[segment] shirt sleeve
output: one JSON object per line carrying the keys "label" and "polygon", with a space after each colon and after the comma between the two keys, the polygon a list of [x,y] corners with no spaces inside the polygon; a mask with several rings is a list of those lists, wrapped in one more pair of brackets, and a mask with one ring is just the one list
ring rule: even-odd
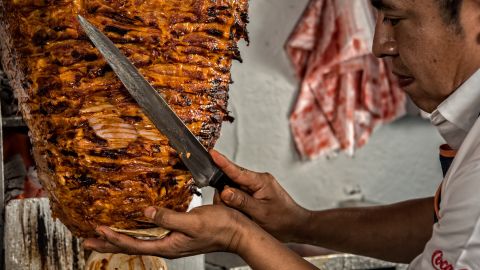
{"label": "shirt sleeve", "polygon": [[442,188],[442,199],[440,211],[440,221],[434,225],[432,237],[427,244],[423,253],[411,263],[409,269],[414,270],[434,269],[437,270],[471,270],[480,269],[480,159],[480,155],[473,155],[478,157],[476,158],[465,159],[455,172],[447,176]]}

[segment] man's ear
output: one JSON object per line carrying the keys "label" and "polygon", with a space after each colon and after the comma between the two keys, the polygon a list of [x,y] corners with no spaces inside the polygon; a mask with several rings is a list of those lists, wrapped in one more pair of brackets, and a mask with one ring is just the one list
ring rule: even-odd
{"label": "man's ear", "polygon": [[461,8],[461,12],[463,15],[462,21],[466,24],[463,26],[469,28],[470,33],[475,35],[476,39],[478,45],[480,45],[480,0],[463,0],[462,6]]}
{"label": "man's ear", "polygon": [[476,15],[476,24],[478,25],[477,30],[477,39],[476,37],[477,45],[479,45],[480,47],[480,0],[471,0],[473,3],[477,11],[475,15]]}
{"label": "man's ear", "polygon": [[[473,5],[469,6],[475,8],[478,12],[479,15],[480,13],[480,0],[463,0],[464,2],[468,2],[467,1],[471,3]],[[465,5],[465,3],[462,4]]]}
{"label": "man's ear", "polygon": [[[472,1],[474,6],[480,10],[480,0],[470,0],[471,1]],[[468,0],[464,0],[464,1],[468,1]]]}

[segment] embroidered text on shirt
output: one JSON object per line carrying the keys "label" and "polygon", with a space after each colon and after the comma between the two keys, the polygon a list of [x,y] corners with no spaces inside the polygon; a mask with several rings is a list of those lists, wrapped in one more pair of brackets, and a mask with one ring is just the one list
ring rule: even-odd
{"label": "embroidered text on shirt", "polygon": [[[432,266],[433,266],[435,270],[455,270],[455,269],[452,264],[451,264],[446,260],[444,260],[443,255],[444,255],[443,252],[444,251],[438,250],[434,252],[432,256]],[[458,269],[461,270],[467,270],[469,269],[461,268],[463,269]]]}

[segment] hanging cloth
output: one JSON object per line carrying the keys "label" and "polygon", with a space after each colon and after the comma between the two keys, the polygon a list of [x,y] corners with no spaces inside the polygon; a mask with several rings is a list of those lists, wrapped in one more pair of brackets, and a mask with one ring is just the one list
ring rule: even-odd
{"label": "hanging cloth", "polygon": [[406,106],[406,98],[385,61],[376,58],[371,52],[374,28],[374,16],[368,0],[311,0],[297,25],[286,44],[286,50],[301,84],[296,104],[290,118],[290,123],[294,139],[298,150],[303,157],[311,159],[320,156],[333,156],[342,151],[352,156],[357,149],[365,145],[374,129],[380,124],[390,122],[405,114]]}

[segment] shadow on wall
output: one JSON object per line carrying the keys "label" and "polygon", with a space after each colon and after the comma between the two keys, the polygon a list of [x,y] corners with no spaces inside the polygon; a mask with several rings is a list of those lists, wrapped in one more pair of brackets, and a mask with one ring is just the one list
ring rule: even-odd
{"label": "shadow on wall", "polygon": [[249,29],[251,42],[249,48],[245,48],[243,44],[241,49],[244,59],[249,59],[258,63],[258,67],[266,72],[277,72],[281,76],[294,79],[294,71],[285,53],[284,48],[285,43],[300,17],[309,0],[299,0],[295,1],[287,0],[265,0],[263,1],[251,1],[250,6],[250,20]]}
{"label": "shadow on wall", "polygon": [[[250,64],[247,66],[256,66],[255,70],[247,70],[244,72],[261,72],[267,75],[263,79],[270,79],[274,85],[277,78],[281,78],[291,85],[288,87],[294,91],[288,105],[288,113],[283,116],[286,120],[290,117],[291,111],[297,99],[300,82],[295,76],[293,67],[285,52],[284,46],[288,38],[299,20],[309,1],[307,0],[299,0],[295,1],[287,0],[266,0],[262,1],[250,1],[250,20],[249,29],[251,42],[250,47],[246,47],[244,43],[241,44],[241,50],[243,57]],[[293,140],[290,140],[290,146],[291,152],[295,155],[294,160],[297,161],[301,158],[297,153]]]}

